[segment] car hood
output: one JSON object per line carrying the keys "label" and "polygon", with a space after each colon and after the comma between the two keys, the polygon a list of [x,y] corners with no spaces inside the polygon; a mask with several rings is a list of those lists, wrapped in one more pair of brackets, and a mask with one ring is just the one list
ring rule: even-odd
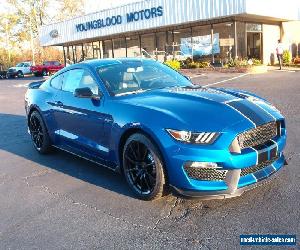
{"label": "car hood", "polygon": [[[226,89],[204,88],[171,88],[169,89],[163,89],[148,91],[141,94],[135,94],[124,96],[122,101],[134,106],[142,107],[149,110],[156,111],[174,119],[174,124],[161,124],[176,129],[189,129],[195,131],[200,129],[207,131],[223,131],[232,126],[238,123],[243,123],[243,127],[254,127],[275,120],[270,114],[254,101],[259,99],[246,93]],[[165,123],[164,117],[153,113],[153,120],[157,119],[156,123]],[[259,98],[260,103],[265,101]]]}

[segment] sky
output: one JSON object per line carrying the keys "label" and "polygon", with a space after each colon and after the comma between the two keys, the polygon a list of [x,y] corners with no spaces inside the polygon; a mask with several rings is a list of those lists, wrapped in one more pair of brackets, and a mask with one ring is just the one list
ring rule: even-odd
{"label": "sky", "polygon": [[[105,9],[115,7],[129,3],[140,1],[142,0],[85,0],[85,11],[87,14],[90,13],[98,11],[102,9]],[[3,13],[9,11],[8,9],[7,0],[0,0],[0,14],[1,12]],[[75,1],[77,0],[73,0]]]}
{"label": "sky", "polygon": [[[141,0],[97,0],[85,0],[86,2],[86,4],[85,9],[86,13],[90,13],[95,12],[99,10],[104,9],[115,7],[129,3],[140,1]],[[97,4],[94,3],[96,2]],[[75,1],[77,0],[73,0]]]}

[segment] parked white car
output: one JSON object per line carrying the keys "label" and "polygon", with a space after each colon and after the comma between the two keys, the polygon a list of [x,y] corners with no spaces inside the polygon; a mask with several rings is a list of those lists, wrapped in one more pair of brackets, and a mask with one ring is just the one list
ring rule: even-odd
{"label": "parked white car", "polygon": [[20,63],[19,63],[14,67],[9,68],[7,72],[7,78],[20,77],[18,78],[24,77],[24,75],[30,74],[32,73],[30,69],[30,68],[32,65],[32,63],[30,62],[22,62]]}
{"label": "parked white car", "polygon": [[189,58],[191,58],[191,55],[184,54],[183,52],[179,51],[175,51],[173,56],[173,54],[167,56],[167,60],[172,60],[174,59],[179,61],[183,61]]}
{"label": "parked white car", "polygon": [[153,51],[153,53],[151,55],[152,58],[155,59],[160,62],[164,62],[166,57],[166,52],[164,51]]}

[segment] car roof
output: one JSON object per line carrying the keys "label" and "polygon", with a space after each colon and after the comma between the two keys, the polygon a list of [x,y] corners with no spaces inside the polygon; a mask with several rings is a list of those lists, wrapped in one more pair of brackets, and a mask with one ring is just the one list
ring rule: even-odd
{"label": "car roof", "polygon": [[[131,62],[135,61],[139,62],[148,61],[156,61],[153,59],[135,58],[108,58],[106,59],[94,59],[81,62],[78,64],[77,65],[81,64],[86,64],[93,67],[106,66],[106,65],[115,64],[126,62]],[[76,65],[75,63],[74,65]]]}
{"label": "car roof", "polygon": [[123,62],[132,62],[134,61],[139,62],[143,62],[148,61],[157,62],[157,61],[153,59],[141,58],[109,58],[105,59],[97,59],[89,60],[74,64],[68,66],[57,72],[54,76],[65,72],[69,70],[79,68],[83,68],[87,69],[94,70],[98,67],[115,64],[120,64]]}

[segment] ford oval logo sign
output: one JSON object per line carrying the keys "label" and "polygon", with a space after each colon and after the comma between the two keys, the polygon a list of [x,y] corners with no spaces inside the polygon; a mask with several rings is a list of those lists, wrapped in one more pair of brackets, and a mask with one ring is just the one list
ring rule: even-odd
{"label": "ford oval logo sign", "polygon": [[58,30],[54,29],[56,30],[52,30],[49,34],[52,38],[54,38],[58,37]]}

